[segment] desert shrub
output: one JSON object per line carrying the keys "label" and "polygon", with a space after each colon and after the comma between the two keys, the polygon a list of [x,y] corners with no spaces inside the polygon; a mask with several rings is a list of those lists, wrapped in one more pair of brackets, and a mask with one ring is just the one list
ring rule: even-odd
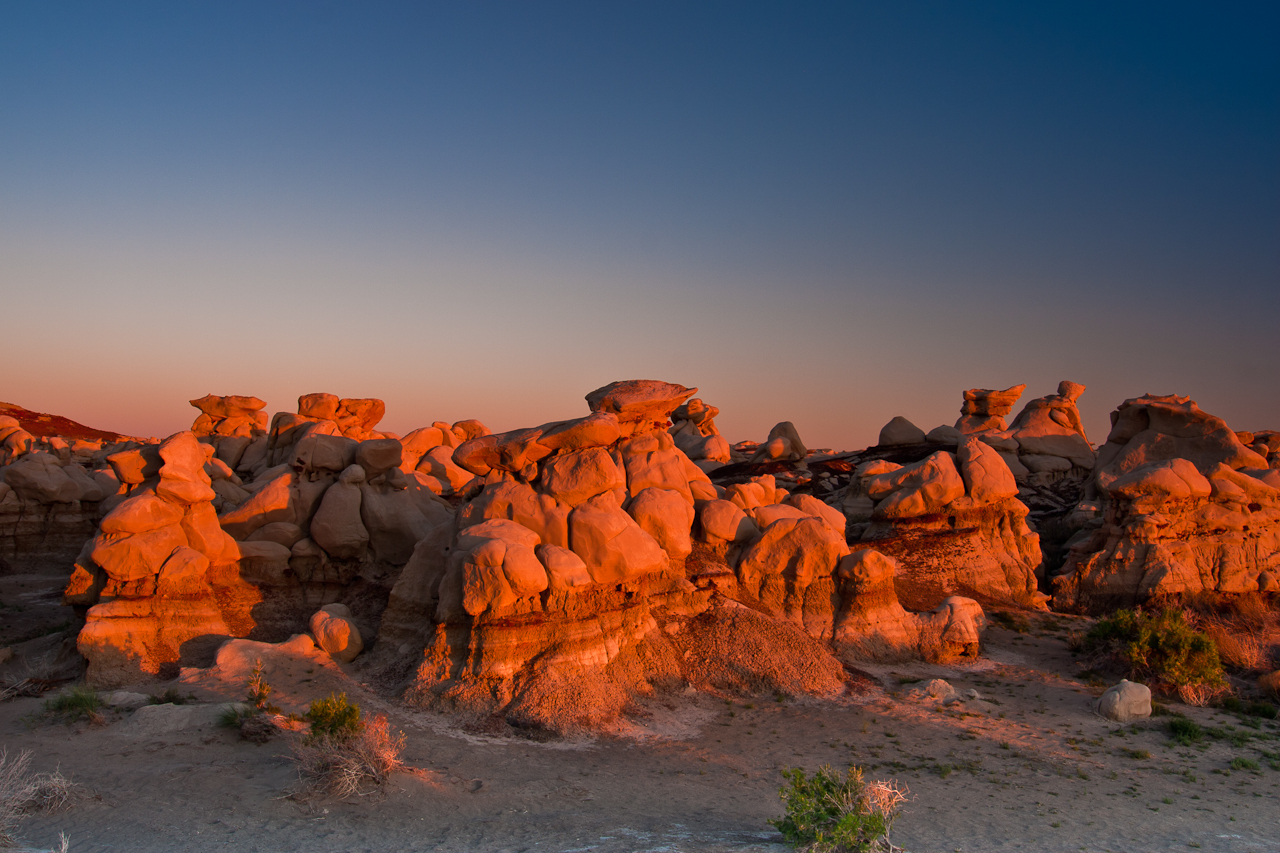
{"label": "desert shrub", "polygon": [[1193,704],[1203,704],[1227,687],[1217,648],[1211,638],[1189,627],[1181,611],[1164,609],[1154,615],[1139,611],[1120,610],[1110,617],[1102,619],[1083,637],[1082,646],[1087,652],[1110,655],[1126,667],[1131,678],[1153,684],[1168,691],[1176,691],[1183,700]]}
{"label": "desert shrub", "polygon": [[1269,669],[1269,657],[1265,644],[1257,634],[1216,618],[1206,618],[1203,623],[1204,632],[1214,643],[1218,650],[1221,663],[1234,670],[1248,672]]}
{"label": "desert shrub", "polygon": [[[0,848],[16,846],[18,842],[15,833],[18,823],[24,815],[34,811],[57,811],[67,806],[72,798],[76,786],[58,771],[50,773],[30,773],[31,752],[24,750],[12,759],[6,751],[0,750]],[[66,850],[65,836],[62,843],[62,850]]]}
{"label": "desert shrub", "polygon": [[850,767],[843,777],[824,764],[809,778],[801,768],[784,769],[783,776],[788,782],[779,791],[785,805],[784,818],[768,821],[781,832],[787,842],[810,853],[866,853],[893,849],[889,841],[889,832],[901,806],[908,798],[909,792],[892,781],[865,782],[861,768]]}
{"label": "desert shrub", "polygon": [[345,693],[331,693],[328,697],[312,702],[305,716],[311,725],[310,737],[337,740],[353,738],[361,732],[361,713],[358,706],[349,702]]}
{"label": "desert shrub", "polygon": [[313,736],[294,743],[294,759],[298,762],[301,787],[295,794],[304,798],[318,794],[329,794],[343,798],[358,793],[368,784],[381,785],[392,772],[404,766],[400,757],[405,740],[403,733],[392,734],[386,716],[376,715],[366,723],[356,722],[354,733],[338,738],[326,735]]}
{"label": "desert shrub", "polygon": [[1264,629],[1267,625],[1271,618],[1271,610],[1265,597],[1257,591],[1251,591],[1235,596],[1231,603],[1231,619],[1244,628],[1255,631]]}
{"label": "desert shrub", "polygon": [[257,659],[246,684],[247,689],[246,701],[259,711],[270,713],[279,713],[280,709],[268,701],[273,689],[266,679],[261,659]]}
{"label": "desert shrub", "polygon": [[71,722],[84,718],[94,721],[102,720],[99,711],[103,703],[97,693],[87,686],[77,685],[44,702],[44,709],[46,713],[61,715],[66,721]]}

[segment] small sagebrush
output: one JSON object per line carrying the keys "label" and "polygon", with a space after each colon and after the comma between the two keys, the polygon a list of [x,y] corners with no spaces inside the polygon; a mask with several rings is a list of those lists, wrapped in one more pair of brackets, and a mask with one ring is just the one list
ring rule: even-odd
{"label": "small sagebrush", "polygon": [[785,816],[768,822],[780,831],[787,842],[807,853],[871,853],[896,850],[889,840],[889,831],[901,807],[909,798],[909,791],[892,781],[865,782],[861,768],[850,767],[843,777],[824,764],[809,778],[801,768],[784,769],[783,776],[788,782],[778,792],[785,803]]}
{"label": "small sagebrush", "polygon": [[403,733],[392,734],[386,716],[377,715],[365,723],[358,723],[356,733],[339,737],[328,735],[313,735],[298,742],[293,747],[294,759],[298,764],[301,787],[297,794],[303,798],[327,794],[342,798],[361,793],[367,785],[381,785],[391,773],[403,767],[401,756],[405,741]]}
{"label": "small sagebrush", "polygon": [[352,738],[359,734],[362,729],[360,708],[349,701],[345,693],[331,693],[328,697],[312,702],[305,716],[311,725],[310,735],[312,739],[326,738],[334,740],[342,740]]}

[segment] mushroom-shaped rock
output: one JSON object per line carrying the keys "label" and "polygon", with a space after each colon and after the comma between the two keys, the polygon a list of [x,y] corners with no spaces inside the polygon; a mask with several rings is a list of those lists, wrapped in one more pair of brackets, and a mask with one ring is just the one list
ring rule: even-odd
{"label": "mushroom-shaped rock", "polygon": [[1001,391],[986,389],[971,389],[964,392],[964,402],[961,409],[961,417],[954,426],[961,432],[967,434],[988,430],[1003,431],[1007,428],[1004,418],[1009,414],[1026,387],[1024,383]]}
{"label": "mushroom-shaped rock", "polygon": [[681,385],[652,380],[628,380],[611,383],[587,394],[586,399],[591,411],[613,413],[621,423],[656,425],[665,429],[672,412],[697,392],[697,388],[687,388]]}

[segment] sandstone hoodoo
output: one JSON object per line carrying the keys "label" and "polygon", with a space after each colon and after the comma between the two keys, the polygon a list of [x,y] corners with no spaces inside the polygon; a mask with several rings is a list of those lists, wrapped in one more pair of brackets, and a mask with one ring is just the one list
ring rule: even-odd
{"label": "sandstone hoodoo", "polygon": [[[898,607],[891,576],[869,581],[850,564],[842,514],[809,495],[792,496],[769,476],[717,488],[674,440],[668,420],[696,390],[657,381],[617,382],[586,395],[592,413],[582,418],[471,439],[454,450],[453,462],[484,480],[479,492],[459,509],[456,532],[421,540],[392,592],[379,639],[382,661],[420,651],[421,657],[405,695],[410,702],[449,709],[503,725],[561,730],[613,725],[625,707],[650,695],[686,686],[826,694],[844,689],[837,653],[917,656],[928,634],[935,654],[973,652],[982,623],[976,603],[954,600],[939,613],[920,618]],[[880,625],[884,640],[857,644],[861,626]],[[804,450],[793,430],[784,439],[791,453]],[[876,604],[857,603],[864,588]]]}
{"label": "sandstone hoodoo", "polygon": [[191,432],[197,436],[213,435],[247,437],[265,435],[268,423],[266,413],[261,411],[267,404],[259,398],[233,395],[220,397],[210,394],[202,398],[189,401],[192,406],[199,409],[201,413],[191,427]]}
{"label": "sandstone hoodoo", "polygon": [[1220,418],[1204,412],[1188,397],[1147,395],[1125,401],[1112,415],[1112,429],[1100,451],[1087,494],[1072,516],[1081,529],[1068,544],[1069,552],[1061,572],[1053,579],[1055,606],[1094,610],[1134,604],[1154,596],[1205,591],[1237,593],[1280,589],[1280,471],[1268,465],[1269,446],[1235,432]]}
{"label": "sandstone hoodoo", "polygon": [[[335,661],[361,669],[412,704],[450,711],[485,729],[626,729],[628,709],[684,689],[832,696],[850,689],[845,667],[866,660],[944,659],[978,654],[986,621],[979,601],[1044,608],[1050,581],[1058,608],[1097,610],[1168,594],[1267,592],[1280,584],[1280,478],[1277,433],[1236,433],[1186,398],[1148,396],[1126,401],[1113,415],[1109,439],[1095,454],[1076,408],[1084,386],[1063,381],[1055,394],[1031,400],[1006,424],[1022,389],[966,392],[961,422],[925,433],[901,417],[887,424],[876,447],[845,453],[808,450],[790,421],[778,423],[765,443],[730,449],[714,423],[718,412],[681,384],[641,380],[613,383],[588,394],[584,416],[496,434],[477,421],[438,422],[401,437],[376,429],[385,408],[381,401],[312,393],[264,427],[261,401],[251,397],[201,397],[196,429],[156,442],[96,443],[23,433],[19,424],[0,421],[11,461],[0,469],[0,523],[32,516],[62,537],[48,558],[72,566],[63,597],[86,617],[77,642],[94,685],[115,686],[206,664],[229,637],[277,643],[304,632]],[[1035,521],[1062,559],[1045,560]]]}
{"label": "sandstone hoodoo", "polygon": [[122,683],[205,661],[219,642],[234,636],[277,642],[306,629],[317,605],[351,607],[315,629],[323,647],[345,660],[359,654],[362,634],[372,637],[394,581],[416,546],[437,527],[453,528],[453,509],[437,495],[475,477],[448,462],[441,479],[421,457],[487,431],[477,422],[416,430],[407,442],[372,430],[384,408],[379,400],[340,400],[330,395],[309,395],[300,400],[301,421],[278,415],[271,436],[259,428],[264,422],[256,398],[205,398],[195,402],[213,422],[208,434],[180,433],[157,445],[134,446],[107,456],[122,493],[81,555],[65,594],[66,602],[89,608],[80,644],[94,684]]}
{"label": "sandstone hoodoo", "polygon": [[717,407],[705,404],[701,399],[693,398],[676,408],[672,414],[672,424],[670,431],[677,446],[704,471],[712,471],[731,462],[731,449],[728,443],[721,435],[713,420],[720,413]]}
{"label": "sandstone hoodoo", "polygon": [[112,687],[136,682],[141,675],[175,674],[180,658],[210,654],[222,640],[238,631],[247,632],[253,623],[249,611],[259,598],[238,576],[239,547],[220,527],[211,502],[215,495],[204,469],[214,449],[197,441],[192,433],[183,431],[159,444],[159,469],[103,518],[98,532],[82,551],[63,596],[66,603],[89,608],[77,645],[89,664],[88,680],[99,686]]}
{"label": "sandstone hoodoo", "polygon": [[1037,575],[1042,559],[1038,535],[1027,526],[1028,508],[1018,499],[1019,489],[1010,469],[998,452],[978,436],[963,436],[954,454],[941,449],[914,463],[902,464],[880,459],[860,463],[852,473],[842,505],[852,539],[872,546],[900,561],[899,584],[906,599],[917,607],[930,606],[943,596],[956,592],[1006,601],[1031,601],[1037,597]]}

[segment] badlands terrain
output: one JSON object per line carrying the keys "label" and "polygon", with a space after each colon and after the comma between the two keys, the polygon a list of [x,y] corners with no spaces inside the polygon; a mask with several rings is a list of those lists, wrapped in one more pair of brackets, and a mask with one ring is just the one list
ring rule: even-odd
{"label": "badlands terrain", "polygon": [[[728,443],[714,423],[718,410],[682,385],[640,379],[601,387],[561,421],[495,435],[478,421],[432,424],[402,436],[379,431],[383,402],[312,393],[270,418],[254,396],[202,396],[192,429],[161,439],[134,439],[3,404],[0,435],[0,746],[74,783],[61,809],[26,809],[13,833],[33,849],[54,849],[65,832],[72,850],[781,850],[782,769],[857,766],[911,788],[890,840],[908,850],[1280,850],[1280,728],[1273,707],[1280,633],[1280,432],[1238,432],[1185,397],[1144,395],[1116,404],[1104,442],[1090,442],[1076,408],[1085,388],[1071,381],[1019,407],[1025,388],[964,391],[958,422],[926,430],[894,416],[873,448],[813,451],[785,420],[758,442]],[[1122,713],[1099,714],[1098,698],[1130,672],[1116,659],[1085,650],[1084,636],[1098,620],[1130,607],[1172,608],[1217,639],[1227,679],[1209,691],[1153,680],[1154,695]],[[338,691],[404,736],[402,767],[344,797],[299,773],[309,705]],[[244,702],[255,668],[272,688],[263,714]],[[57,703],[74,689],[102,704],[81,714]]]}

